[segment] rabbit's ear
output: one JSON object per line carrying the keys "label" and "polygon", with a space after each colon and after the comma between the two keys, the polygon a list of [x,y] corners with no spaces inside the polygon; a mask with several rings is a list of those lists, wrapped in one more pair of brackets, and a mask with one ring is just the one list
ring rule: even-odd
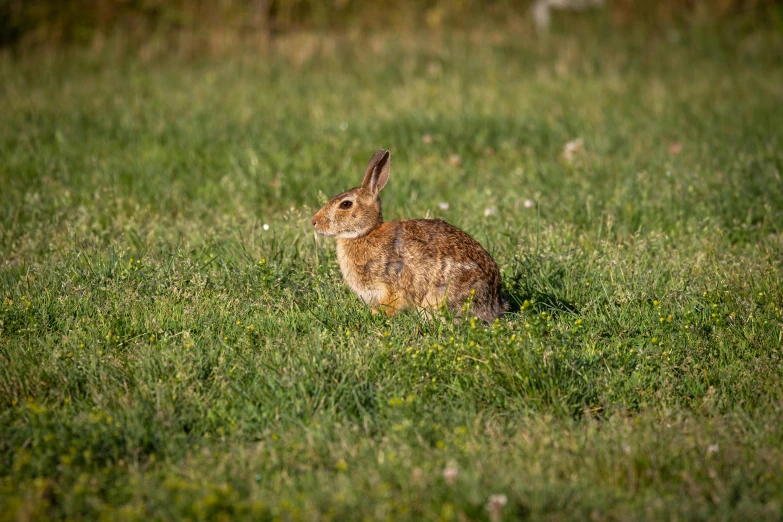
{"label": "rabbit's ear", "polygon": [[361,187],[366,190],[370,191],[372,194],[377,195],[387,182],[390,174],[390,151],[382,149],[373,156],[368,164]]}

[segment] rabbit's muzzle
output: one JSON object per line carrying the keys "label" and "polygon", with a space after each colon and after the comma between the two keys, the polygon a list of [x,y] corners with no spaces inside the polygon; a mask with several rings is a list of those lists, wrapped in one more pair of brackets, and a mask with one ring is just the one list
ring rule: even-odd
{"label": "rabbit's muzzle", "polygon": [[328,235],[329,223],[330,225],[329,219],[317,214],[312,217],[311,222],[316,232],[323,235]]}

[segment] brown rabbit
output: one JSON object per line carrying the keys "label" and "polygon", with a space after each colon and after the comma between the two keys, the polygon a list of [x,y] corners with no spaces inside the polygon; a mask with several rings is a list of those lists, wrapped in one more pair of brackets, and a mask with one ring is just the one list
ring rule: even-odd
{"label": "brown rabbit", "polygon": [[313,216],[312,223],[319,234],[337,237],[337,257],[343,277],[351,289],[376,312],[379,306],[390,316],[406,308],[433,309],[444,303],[450,308],[459,311],[464,303],[472,296],[472,311],[483,320],[492,321],[508,308],[502,295],[500,273],[494,260],[482,246],[463,231],[440,219],[401,220],[383,223],[379,193],[387,183],[390,172],[390,152],[380,149],[369,162],[361,186],[335,196]]}

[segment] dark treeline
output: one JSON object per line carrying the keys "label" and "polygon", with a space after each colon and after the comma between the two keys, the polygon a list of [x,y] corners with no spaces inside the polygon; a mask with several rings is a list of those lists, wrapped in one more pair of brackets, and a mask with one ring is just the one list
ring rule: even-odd
{"label": "dark treeline", "polygon": [[[467,28],[480,24],[512,25],[529,23],[533,17],[532,8],[535,3],[553,5],[553,11],[564,12],[589,8],[617,27],[660,26],[676,23],[711,23],[741,18],[757,22],[783,25],[783,3],[775,0],[582,0],[380,0],[369,2],[356,0],[144,0],[0,0],[0,47],[31,47],[44,45],[85,44],[119,34],[131,41],[139,41],[154,35],[163,36],[185,34],[190,38],[207,38],[215,32],[229,33],[240,39],[269,38],[276,34],[299,30],[339,30],[437,29],[442,27]],[[559,9],[569,3],[570,9]]]}

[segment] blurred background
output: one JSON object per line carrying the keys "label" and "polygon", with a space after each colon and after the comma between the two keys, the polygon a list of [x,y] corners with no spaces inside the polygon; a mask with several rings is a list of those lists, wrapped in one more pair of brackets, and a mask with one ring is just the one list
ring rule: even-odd
{"label": "blurred background", "polygon": [[521,34],[563,29],[573,17],[599,18],[615,30],[662,30],[678,25],[709,25],[727,23],[749,30],[759,24],[783,25],[783,3],[773,0],[493,0],[362,1],[354,0],[85,0],[0,0],[0,46],[17,50],[43,46],[70,44],[101,46],[108,40],[137,48],[152,45],[162,39],[184,51],[217,51],[239,45],[272,46],[277,36],[298,32],[318,32],[361,33],[386,30],[413,31],[447,29],[468,29],[484,26],[518,29]]}

